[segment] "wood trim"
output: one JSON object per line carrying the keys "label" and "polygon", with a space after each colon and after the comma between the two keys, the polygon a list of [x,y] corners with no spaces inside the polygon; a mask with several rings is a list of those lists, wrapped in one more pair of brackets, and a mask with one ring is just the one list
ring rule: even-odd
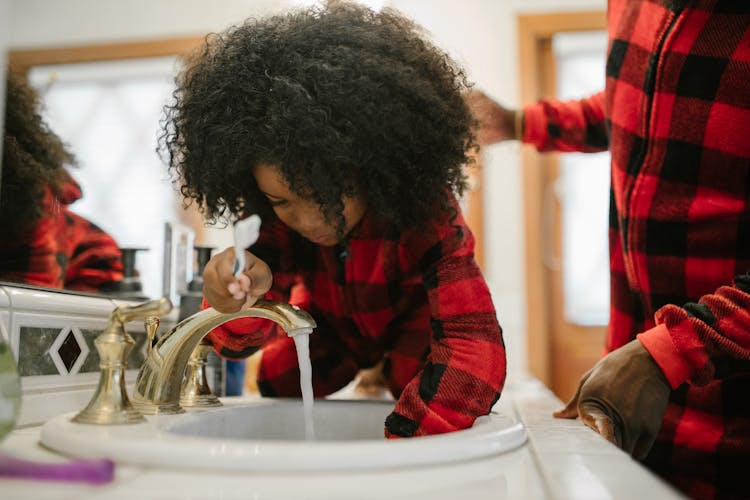
{"label": "wood trim", "polygon": [[464,216],[466,223],[469,227],[475,239],[475,246],[474,250],[475,260],[480,269],[484,273],[484,260],[483,207],[484,203],[483,196],[483,181],[481,159],[482,161],[482,155],[474,155],[474,162],[464,169],[468,179],[469,186],[464,194],[466,201],[466,208],[464,212]]}
{"label": "wood trim", "polygon": [[11,50],[8,54],[8,61],[10,68],[14,71],[26,72],[33,66],[129,59],[138,58],[158,57],[188,54],[204,42],[205,37],[201,36],[162,39],[75,46],[18,50]]}
{"label": "wood trim", "polygon": [[543,96],[539,77],[540,69],[540,58],[539,45],[545,42],[549,42],[555,34],[566,31],[602,30],[606,28],[606,13],[602,11],[588,11],[584,12],[570,12],[555,14],[531,15],[518,15],[518,25],[520,64],[520,95],[522,103],[534,102]]}
{"label": "wood trim", "polygon": [[[606,11],[586,11],[536,15],[522,15],[518,17],[520,96],[522,104],[535,102],[540,98],[551,95],[545,86],[542,75],[550,73],[543,61],[544,44],[549,44],[555,34],[566,31],[602,30],[606,28]],[[528,222],[525,226],[527,294],[527,342],[529,371],[549,387],[552,383],[552,354],[551,308],[550,289],[544,266],[544,239],[539,226]],[[551,158],[544,158],[531,147],[524,147],[521,154],[524,197],[525,221],[543,221],[544,192]]]}

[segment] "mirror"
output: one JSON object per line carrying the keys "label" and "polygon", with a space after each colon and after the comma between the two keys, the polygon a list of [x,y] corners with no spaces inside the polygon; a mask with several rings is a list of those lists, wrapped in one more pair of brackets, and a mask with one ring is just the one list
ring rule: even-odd
{"label": "mirror", "polygon": [[[138,300],[167,294],[176,304],[192,275],[193,243],[217,247],[231,245],[231,237],[219,228],[205,228],[195,207],[186,211],[156,152],[158,129],[162,108],[171,96],[174,76],[180,67],[178,54],[200,44],[202,37],[134,44],[119,44],[98,49],[96,57],[103,60],[88,60],[90,47],[9,53],[13,72],[24,72],[27,85],[39,96],[42,119],[54,136],[59,137],[75,158],[76,164],[66,169],[84,194],[72,203],[67,218],[80,216],[111,236],[122,251],[124,275],[115,273],[105,278],[117,277],[117,282],[95,287],[82,285],[69,275],[59,282],[61,287],[89,292],[98,292]],[[0,279],[52,286],[32,273],[2,273],[0,268]],[[25,168],[24,162],[10,162],[6,167],[6,181],[13,177],[15,169]],[[90,273],[110,267],[108,263],[97,259],[85,272]],[[16,95],[8,92],[9,109],[20,104]],[[72,249],[66,254],[70,258],[79,251]],[[151,54],[170,52],[174,54],[156,56]],[[106,236],[98,235],[97,242]],[[4,258],[9,266],[11,258]],[[29,266],[25,261],[18,266]]]}

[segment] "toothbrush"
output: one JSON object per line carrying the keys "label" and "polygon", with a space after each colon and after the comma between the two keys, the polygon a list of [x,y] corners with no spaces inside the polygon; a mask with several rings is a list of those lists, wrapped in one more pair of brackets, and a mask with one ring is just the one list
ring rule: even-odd
{"label": "toothbrush", "polygon": [[107,459],[93,459],[77,460],[61,463],[52,462],[52,463],[34,461],[21,458],[14,457],[5,453],[0,453],[0,477],[24,479],[60,481],[76,481],[100,484],[111,482],[114,478],[114,462]]}
{"label": "toothbrush", "polygon": [[234,276],[238,279],[245,269],[246,261],[245,250],[254,244],[258,240],[261,220],[258,215],[254,214],[244,219],[236,222],[234,226],[234,234],[235,256],[233,271]]}

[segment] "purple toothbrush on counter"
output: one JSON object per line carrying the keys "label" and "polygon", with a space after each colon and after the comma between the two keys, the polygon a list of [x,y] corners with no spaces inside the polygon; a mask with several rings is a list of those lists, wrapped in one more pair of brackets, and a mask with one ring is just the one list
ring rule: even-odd
{"label": "purple toothbrush on counter", "polygon": [[114,479],[114,462],[107,459],[97,459],[75,460],[67,462],[47,462],[33,461],[14,457],[4,453],[0,453],[0,477],[19,479],[48,480],[57,481],[84,482],[99,484],[110,482]]}

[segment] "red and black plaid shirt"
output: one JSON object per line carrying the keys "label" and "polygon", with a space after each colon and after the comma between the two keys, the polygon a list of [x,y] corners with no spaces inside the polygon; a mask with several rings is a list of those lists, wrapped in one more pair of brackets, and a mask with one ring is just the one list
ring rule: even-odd
{"label": "red and black plaid shirt", "polygon": [[717,0],[676,1],[610,0],[608,15],[609,46],[605,92],[584,100],[563,103],[548,101],[525,107],[525,140],[541,150],[594,151],[609,148],[612,156],[612,201],[610,222],[611,310],[606,348],[612,351],[638,336],[666,374],[674,389],[657,442],[645,463],[693,497],[750,498],[750,481],[744,476],[750,468],[750,276],[746,275],[750,269],[750,3],[743,1]]}
{"label": "red and black plaid shirt", "polygon": [[123,270],[120,249],[113,238],[94,224],[69,210],[67,206],[82,197],[79,186],[72,179],[61,187],[59,195],[54,195],[49,188],[45,190],[44,215],[26,232],[27,236],[18,240],[0,241],[0,279],[52,288],[62,288],[93,293],[123,279]]}
{"label": "red and black plaid shirt", "polygon": [[[399,233],[367,214],[349,235],[347,243],[333,247],[318,246],[300,237],[276,219],[264,222],[258,242],[251,251],[270,265],[275,282],[266,298],[294,303],[312,314],[318,325],[310,340],[314,395],[323,396],[342,388],[353,379],[359,369],[369,367],[384,359],[384,373],[388,387],[399,400],[385,424],[387,436],[411,436],[441,433],[470,427],[478,416],[487,414],[499,397],[505,380],[506,360],[502,336],[488,288],[473,258],[474,239],[460,214],[451,222],[431,223],[421,232],[412,230]],[[218,353],[228,358],[245,357],[264,345],[257,383],[264,396],[300,396],[299,371],[294,341],[269,321],[254,318],[233,320],[212,331],[209,337]]]}

